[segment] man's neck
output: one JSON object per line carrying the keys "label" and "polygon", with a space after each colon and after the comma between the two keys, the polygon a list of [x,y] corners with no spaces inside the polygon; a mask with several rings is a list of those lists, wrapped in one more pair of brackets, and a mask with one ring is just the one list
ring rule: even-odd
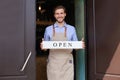
{"label": "man's neck", "polygon": [[60,22],[62,23],[58,22],[57,23],[59,27],[63,27],[65,23],[66,22]]}

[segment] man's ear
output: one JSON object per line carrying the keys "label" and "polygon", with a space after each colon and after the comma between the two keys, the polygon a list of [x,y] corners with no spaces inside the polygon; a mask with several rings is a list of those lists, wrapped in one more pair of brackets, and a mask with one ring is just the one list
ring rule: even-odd
{"label": "man's ear", "polygon": [[65,15],[66,17],[66,12]]}

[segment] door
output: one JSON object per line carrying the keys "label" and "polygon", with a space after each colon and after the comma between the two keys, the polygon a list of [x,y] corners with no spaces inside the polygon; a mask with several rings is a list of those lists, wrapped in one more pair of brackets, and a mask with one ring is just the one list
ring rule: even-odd
{"label": "door", "polygon": [[[35,45],[34,47],[35,43],[35,10],[35,1],[33,0],[0,0],[0,80],[35,80],[35,62],[34,58],[35,54],[35,49],[34,51]],[[29,58],[28,63],[27,62],[25,67],[24,65],[25,61],[26,63],[27,58]],[[28,57],[29,53],[32,53],[31,56]],[[23,71],[22,69],[23,67]]]}
{"label": "door", "polygon": [[88,40],[88,80],[120,80],[120,8],[119,10],[120,4],[119,6],[120,0],[87,0],[87,22]]}

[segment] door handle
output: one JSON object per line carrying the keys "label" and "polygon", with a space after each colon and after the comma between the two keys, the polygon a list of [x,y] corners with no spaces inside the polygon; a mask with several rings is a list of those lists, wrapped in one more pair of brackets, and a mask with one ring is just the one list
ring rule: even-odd
{"label": "door handle", "polygon": [[25,68],[27,64],[29,59],[30,59],[32,53],[31,50],[24,64],[23,65],[23,66],[20,71],[24,71]]}

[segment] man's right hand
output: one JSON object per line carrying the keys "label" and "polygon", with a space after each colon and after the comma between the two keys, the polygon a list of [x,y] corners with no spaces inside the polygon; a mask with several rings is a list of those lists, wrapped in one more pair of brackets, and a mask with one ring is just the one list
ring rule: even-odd
{"label": "man's right hand", "polygon": [[42,38],[42,43],[41,41],[40,46],[41,50],[47,51],[45,50],[48,50],[43,48],[43,44],[44,38]]}

